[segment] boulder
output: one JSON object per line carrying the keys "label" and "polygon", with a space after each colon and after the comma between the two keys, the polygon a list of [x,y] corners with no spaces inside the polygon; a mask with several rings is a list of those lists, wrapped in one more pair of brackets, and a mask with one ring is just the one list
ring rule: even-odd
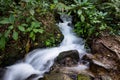
{"label": "boulder", "polygon": [[90,65],[89,70],[95,75],[94,79],[97,80],[120,80],[120,76],[117,74],[120,74],[120,36],[104,36],[97,38],[93,40],[92,47],[91,46],[92,50],[91,49],[92,53],[93,54],[86,54],[83,58],[83,60],[89,61],[89,67]]}
{"label": "boulder", "polygon": [[79,54],[77,50],[69,50],[71,51],[67,51],[61,52],[55,60],[55,63],[59,64],[63,66],[73,66],[77,64],[79,60]]}

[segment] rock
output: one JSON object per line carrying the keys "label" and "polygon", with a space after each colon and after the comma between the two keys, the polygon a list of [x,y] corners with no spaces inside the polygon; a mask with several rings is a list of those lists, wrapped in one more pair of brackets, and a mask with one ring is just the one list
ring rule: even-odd
{"label": "rock", "polygon": [[[90,64],[94,65],[105,68],[106,69],[110,69],[114,66],[108,64],[104,64],[102,61],[98,60],[97,60],[95,56],[91,54],[86,54],[83,58],[84,60],[88,60],[90,63]],[[106,61],[106,63],[107,63],[107,62]]]}
{"label": "rock", "polygon": [[38,74],[33,74],[26,79],[24,80],[33,80],[39,76]]}
{"label": "rock", "polygon": [[112,78],[111,77],[107,75],[105,75],[101,76],[101,79],[104,80],[112,80]]}
{"label": "rock", "polygon": [[55,63],[59,64],[63,66],[73,66],[77,64],[79,60],[79,54],[77,50],[69,50],[71,51],[66,51],[59,54],[57,58],[55,59]]}
{"label": "rock", "polygon": [[0,80],[3,80],[3,77],[5,73],[6,69],[4,68],[0,68]]}
{"label": "rock", "polygon": [[42,79],[45,80],[72,80],[68,75],[60,73],[52,73],[48,75],[44,75],[46,76]]}
{"label": "rock", "polygon": [[97,80],[120,80],[120,76],[117,74],[120,74],[120,56],[119,58],[120,54],[120,37],[116,36],[103,36],[101,37],[100,37],[96,39],[93,40],[92,47],[92,54],[88,54],[85,56],[84,56],[83,60],[85,60],[89,61],[90,70],[89,68],[89,70],[95,75],[94,79]]}

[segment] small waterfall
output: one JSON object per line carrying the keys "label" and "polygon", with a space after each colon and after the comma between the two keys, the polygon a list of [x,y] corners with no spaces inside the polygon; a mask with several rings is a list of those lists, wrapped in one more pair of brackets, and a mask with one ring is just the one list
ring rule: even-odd
{"label": "small waterfall", "polygon": [[11,66],[8,66],[7,69],[6,73],[3,80],[25,80],[32,75],[37,75],[31,80],[39,80],[37,79],[43,77],[44,73],[49,71],[50,67],[53,65],[54,61],[54,59],[58,56],[60,52],[71,50],[77,50],[79,53],[80,58],[82,58],[82,56],[86,53],[84,47],[84,43],[82,39],[76,36],[77,35],[73,32],[73,28],[67,24],[72,24],[72,18],[65,15],[62,15],[61,18],[63,22],[58,23],[59,28],[64,36],[64,38],[62,42],[61,41],[60,46],[51,48],[39,49],[34,50],[28,54],[25,58],[25,60]]}

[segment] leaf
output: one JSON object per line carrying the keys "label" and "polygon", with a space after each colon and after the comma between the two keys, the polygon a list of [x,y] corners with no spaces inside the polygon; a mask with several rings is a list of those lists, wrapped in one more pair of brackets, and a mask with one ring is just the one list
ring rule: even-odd
{"label": "leaf", "polygon": [[9,18],[4,18],[1,22],[0,20],[0,24],[9,24],[10,23]]}
{"label": "leaf", "polygon": [[9,30],[5,31],[4,37],[5,35],[6,39],[9,35],[10,33],[10,30]]}
{"label": "leaf", "polygon": [[33,29],[33,30],[36,34],[39,30],[40,29]]}
{"label": "leaf", "polygon": [[22,26],[18,26],[18,29],[23,32],[25,31],[25,28]]}
{"label": "leaf", "polygon": [[32,27],[30,27],[26,29],[26,32],[28,32],[32,31]]}
{"label": "leaf", "polygon": [[0,39],[0,49],[4,49],[5,47],[6,41],[5,37],[2,36]]}
{"label": "leaf", "polygon": [[51,44],[51,43],[48,39],[46,42],[45,40],[45,45],[48,46],[52,45]]}
{"label": "leaf", "polygon": [[29,11],[31,15],[34,15],[35,11],[33,9],[29,9],[31,10]]}
{"label": "leaf", "polygon": [[106,24],[102,24],[99,28],[101,30],[105,30],[106,28]]}
{"label": "leaf", "polygon": [[39,29],[39,33],[43,33],[45,31],[43,29]]}
{"label": "leaf", "polygon": [[33,42],[35,40],[35,36],[34,32],[31,32],[29,36],[31,39],[32,37]]}
{"label": "leaf", "polygon": [[14,29],[12,37],[15,41],[16,40],[18,39],[18,31],[17,33]]}
{"label": "leaf", "polygon": [[9,30],[12,30],[14,28],[12,24],[11,26],[8,27]]}
{"label": "leaf", "polygon": [[53,1],[55,4],[58,3],[58,0],[53,0]]}
{"label": "leaf", "polygon": [[33,28],[34,27],[35,28],[40,27],[40,22],[32,22],[31,27]]}
{"label": "leaf", "polygon": [[12,13],[9,17],[9,19],[10,23],[14,23],[15,19],[14,15]]}
{"label": "leaf", "polygon": [[82,22],[86,21],[85,20],[85,18],[82,14],[81,17],[80,17]]}
{"label": "leaf", "polygon": [[79,15],[83,14],[82,13],[82,10],[78,10],[77,13]]}
{"label": "leaf", "polygon": [[40,32],[38,33],[43,33],[44,30],[42,29],[34,29],[32,30],[36,33]]}
{"label": "leaf", "polygon": [[50,10],[55,9],[56,5],[55,4],[51,4],[50,9],[52,9]]}

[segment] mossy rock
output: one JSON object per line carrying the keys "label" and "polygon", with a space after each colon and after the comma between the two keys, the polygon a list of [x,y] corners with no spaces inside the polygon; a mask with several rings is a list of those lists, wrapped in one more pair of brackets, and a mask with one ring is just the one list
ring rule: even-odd
{"label": "mossy rock", "polygon": [[78,76],[78,80],[91,80],[90,77],[91,76],[82,75],[84,74],[79,74]]}

